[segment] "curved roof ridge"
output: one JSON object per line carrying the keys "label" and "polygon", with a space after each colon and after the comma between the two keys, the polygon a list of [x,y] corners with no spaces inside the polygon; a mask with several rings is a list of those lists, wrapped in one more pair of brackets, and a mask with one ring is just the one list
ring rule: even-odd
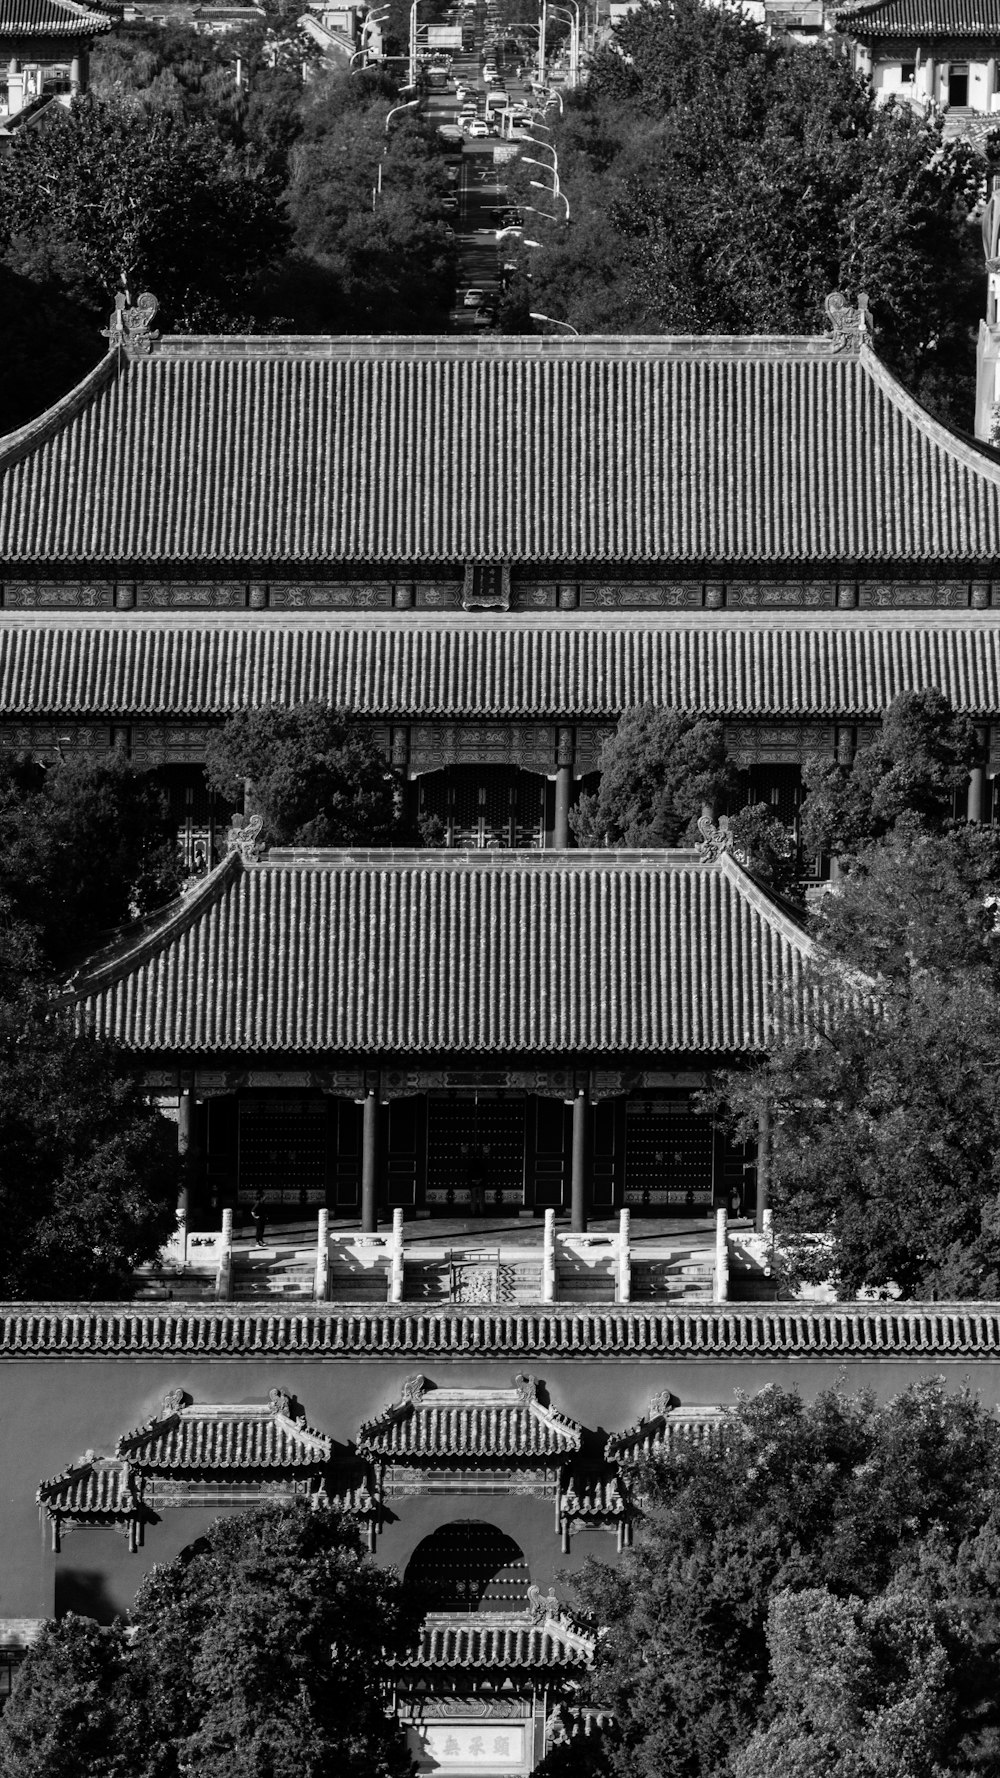
{"label": "curved roof ridge", "polygon": [[[1000,487],[1000,453],[976,439],[955,430],[933,416],[901,382],[870,346],[862,344],[861,355],[862,363],[878,387],[890,402],[936,446],[952,452],[964,466],[988,475]],[[883,4],[885,0],[876,0],[876,4]]]}
{"label": "curved roof ridge", "polygon": [[0,471],[5,470],[21,456],[50,438],[79,413],[113,376],[122,374],[124,367],[117,352],[109,349],[72,389],[31,421],[9,433],[0,436]]}
{"label": "curved roof ridge", "polygon": [[75,998],[102,980],[112,981],[143,962],[163,943],[181,932],[200,915],[228,881],[243,866],[240,854],[234,849],[191,888],[163,908],[123,928],[100,950],[83,959],[64,983],[64,991]]}
{"label": "curved roof ridge", "polygon": [[795,918],[787,904],[775,898],[727,848],[714,862],[715,867],[733,883],[742,897],[747,900],[770,926],[776,930],[805,957],[811,957],[815,952],[815,944],[804,923]]}

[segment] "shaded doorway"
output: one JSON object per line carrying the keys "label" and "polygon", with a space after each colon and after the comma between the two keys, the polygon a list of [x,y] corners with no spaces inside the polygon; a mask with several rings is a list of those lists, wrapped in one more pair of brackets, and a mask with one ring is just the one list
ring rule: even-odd
{"label": "shaded doorway", "polygon": [[418,788],[418,814],[422,821],[434,818],[440,823],[440,844],[462,849],[541,849],[545,839],[547,781],[544,777],[512,767],[458,766],[421,777]]}
{"label": "shaded doorway", "polygon": [[525,1197],[525,1101],[522,1095],[503,1096],[499,1093],[458,1097],[445,1094],[428,1096],[427,1110],[426,1204],[438,1211],[468,1213],[473,1210],[473,1193],[481,1194],[481,1206],[486,1213],[522,1208]]}
{"label": "shaded doorway", "polygon": [[530,1576],[524,1553],[509,1535],[486,1521],[456,1520],[436,1530],[419,1543],[403,1576],[406,1589],[419,1600],[425,1612],[520,1612],[526,1609]]}
{"label": "shaded doorway", "polygon": [[631,1209],[705,1210],[713,1205],[715,1133],[711,1119],[694,1111],[686,1095],[674,1097],[647,1097],[628,1100],[625,1107],[624,1203]]}

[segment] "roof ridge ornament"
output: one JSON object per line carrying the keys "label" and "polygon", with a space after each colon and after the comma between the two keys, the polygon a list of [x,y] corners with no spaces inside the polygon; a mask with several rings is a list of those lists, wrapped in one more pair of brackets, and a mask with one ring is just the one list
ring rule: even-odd
{"label": "roof ridge ornament", "polygon": [[710,862],[733,850],[733,836],[729,817],[723,814],[716,823],[710,811],[705,809],[696,824],[701,839],[698,845],[698,850],[705,862]]}
{"label": "roof ridge ornament", "polygon": [[825,302],[825,311],[832,330],[832,346],[835,351],[860,351],[861,345],[872,340],[874,335],[867,293],[859,293],[856,306],[852,306],[838,289],[829,293]]}
{"label": "roof ridge ornament", "polygon": [[160,338],[160,333],[151,327],[158,310],[158,299],[150,292],[140,293],[134,305],[130,305],[127,293],[121,292],[115,296],[115,309],[110,318],[109,326],[101,332],[109,340],[109,350],[126,350],[129,354],[145,355],[150,352],[152,343]]}
{"label": "roof ridge ornament", "polygon": [[259,836],[263,827],[263,816],[259,813],[245,815],[235,812],[225,835],[227,854],[237,852],[245,862],[254,862],[263,855],[264,847],[259,842]]}

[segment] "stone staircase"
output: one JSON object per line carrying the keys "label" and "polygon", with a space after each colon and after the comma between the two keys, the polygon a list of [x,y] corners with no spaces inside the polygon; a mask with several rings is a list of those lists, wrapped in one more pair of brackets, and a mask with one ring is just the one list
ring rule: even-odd
{"label": "stone staircase", "polygon": [[214,1300],[216,1291],[216,1271],[183,1271],[143,1267],[133,1278],[132,1301],[195,1301]]}
{"label": "stone staircase", "polygon": [[633,1301],[679,1303],[713,1301],[715,1288],[715,1246],[706,1246],[680,1250],[666,1257],[643,1259],[640,1252],[632,1256],[631,1296]]}
{"label": "stone staircase", "polygon": [[237,1301],[250,1301],[263,1298],[285,1300],[292,1299],[312,1301],[315,1281],[316,1255],[313,1247],[275,1250],[269,1249],[233,1252],[232,1269],[232,1300]]}

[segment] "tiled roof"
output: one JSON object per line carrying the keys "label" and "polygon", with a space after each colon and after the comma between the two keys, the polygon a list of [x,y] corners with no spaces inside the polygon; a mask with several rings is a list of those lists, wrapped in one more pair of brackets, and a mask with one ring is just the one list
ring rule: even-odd
{"label": "tiled roof", "polygon": [[423,1626],[418,1645],[410,1655],[390,1663],[397,1671],[418,1668],[479,1669],[588,1669],[593,1657],[594,1640],[556,1619],[547,1617],[539,1623],[527,1616],[498,1614],[429,1621]]}
{"label": "tiled roof", "polygon": [[540,1402],[528,1386],[531,1379],[522,1379],[523,1386],[510,1389],[454,1389],[404,1390],[404,1399],[361,1428],[357,1450],[368,1459],[412,1463],[432,1459],[453,1462],[507,1459],[532,1460],[566,1456],[579,1450],[582,1430],[575,1422]]}
{"label": "tiled roof", "polygon": [[495,1360],[596,1357],[615,1358],[719,1357],[756,1362],[793,1356],[816,1360],[867,1359],[997,1359],[1000,1355],[1000,1304],[966,1303],[949,1304],[728,1305],[654,1309],[638,1305],[465,1308],[376,1308],[351,1310],[335,1305],[245,1307],[227,1303],[201,1306],[138,1304],[11,1304],[0,1307],[0,1359],[116,1357],[134,1360],[294,1357]]}
{"label": "tiled roof", "polygon": [[958,709],[974,714],[1000,710],[1000,616],[997,612],[867,615],[852,612],[813,614],[541,614],[536,617],[372,615],[280,618],[270,614],[77,617],[0,613],[0,716],[222,717],[237,710],[318,698],[362,716],[376,718],[572,719],[617,717],[626,706],[648,703],[724,716],[815,717],[878,714],[901,692],[934,686]]}
{"label": "tiled roof", "polygon": [[129,1463],[117,1458],[88,1458],[41,1484],[37,1492],[37,1499],[48,1511],[51,1517],[58,1515],[76,1519],[97,1518],[131,1518],[137,1510],[135,1482]]}
{"label": "tiled roof", "polygon": [[0,559],[12,563],[419,563],[468,561],[616,563],[983,562],[1000,555],[1000,461],[931,420],[870,352],[832,336],[819,339],[590,338],[578,339],[169,339],[147,344],[146,355],[112,351],[71,397],[23,430],[0,441]]}
{"label": "tiled roof", "polygon": [[836,14],[837,29],[863,39],[878,37],[915,38],[925,43],[939,38],[983,38],[1000,44],[1000,0],[876,0],[876,4],[844,8]]}
{"label": "tiled roof", "polygon": [[609,1461],[624,1463],[638,1462],[655,1455],[672,1445],[689,1443],[712,1444],[723,1435],[726,1422],[721,1409],[717,1406],[671,1408],[659,1413],[650,1412],[645,1418],[623,1432],[609,1436],[606,1445],[606,1455]]}
{"label": "tiled roof", "polygon": [[17,38],[79,38],[107,32],[112,29],[112,20],[107,14],[93,11],[73,0],[0,0],[0,39]]}
{"label": "tiled roof", "polygon": [[600,1055],[759,1050],[770,1040],[781,985],[794,987],[810,945],[804,934],[728,856],[706,865],[691,854],[372,853],[357,863],[346,853],[288,853],[248,866],[232,854],[187,900],[81,968],[71,987],[81,1015],[97,1033],[132,1051],[299,1052],[330,1054],[549,1053],[572,1049]]}
{"label": "tiled roof", "polygon": [[265,1407],[219,1406],[194,1405],[156,1419],[118,1439],[116,1455],[127,1458],[134,1470],[153,1474],[209,1472],[314,1470],[330,1460],[332,1447],[330,1439],[301,1427],[286,1415]]}

